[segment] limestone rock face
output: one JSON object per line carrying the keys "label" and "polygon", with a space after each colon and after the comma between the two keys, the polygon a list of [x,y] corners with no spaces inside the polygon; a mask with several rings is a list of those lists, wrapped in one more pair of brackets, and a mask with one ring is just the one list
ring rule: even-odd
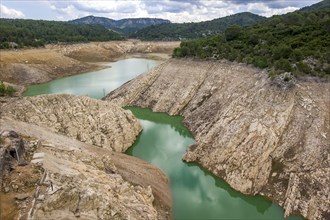
{"label": "limestone rock face", "polygon": [[194,135],[197,144],[190,147],[184,156],[184,160],[197,162],[218,176],[225,179],[233,188],[247,194],[262,194],[268,196],[285,208],[285,215],[298,213],[309,219],[328,219],[330,215],[330,112],[330,83],[312,79],[307,79],[288,86],[273,82],[265,73],[257,69],[241,64],[237,64],[224,61],[204,61],[181,59],[172,59],[149,72],[140,76],[107,95],[105,99],[122,106],[131,105],[151,108],[155,111],[168,113],[172,115],[180,114],[185,117],[184,122]]}
{"label": "limestone rock face", "polygon": [[54,131],[77,139],[83,142],[110,149],[117,152],[123,152],[134,143],[136,136],[141,132],[141,127],[138,121],[130,111],[122,109],[111,103],[93,99],[82,96],[79,97],[70,95],[43,95],[39,96],[18,98],[14,101],[6,103],[2,106],[2,116],[12,118],[17,120],[34,124],[44,127],[50,128]]}
{"label": "limestone rock face", "polygon": [[[90,145],[56,133],[47,128],[19,121],[6,117],[0,119],[0,138],[5,141],[0,143],[0,149],[13,149],[17,143],[24,143],[24,150],[19,155],[27,160],[24,165],[16,166],[10,161],[19,159],[14,155],[10,154],[0,157],[0,164],[6,164],[7,160],[13,165],[1,167],[2,181],[0,194],[1,198],[0,203],[0,219],[7,219],[28,219],[138,219],[170,219],[170,212],[171,202],[167,178],[159,169],[139,159],[102,148]],[[19,135],[9,135],[14,129]],[[130,164],[125,166],[122,164]]]}

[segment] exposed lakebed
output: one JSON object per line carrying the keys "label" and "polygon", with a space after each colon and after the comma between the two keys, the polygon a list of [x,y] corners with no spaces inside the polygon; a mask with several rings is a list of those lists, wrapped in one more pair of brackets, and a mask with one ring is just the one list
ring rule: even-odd
{"label": "exposed lakebed", "polygon": [[[173,200],[173,215],[174,219],[284,219],[283,215],[283,211],[279,206],[260,196],[246,196],[232,189],[223,181],[215,177],[195,164],[190,164],[184,163],[181,159],[187,147],[194,143],[194,139],[188,130],[183,126],[181,117],[177,116],[172,116],[162,113],[155,113],[150,110],[136,107],[128,107],[136,117],[140,119],[143,129],[135,144],[126,153],[138,157],[155,165],[162,169],[166,174],[169,177]],[[127,59],[109,64],[111,68],[64,78],[56,80],[50,82],[29,87],[25,94],[29,96],[33,95],[55,93],[66,93],[78,95],[87,95],[93,98],[100,99],[107,93],[117,88],[121,85],[140,74],[161,63],[151,60],[133,58],[135,59]],[[295,217],[291,217],[288,219],[295,219]]]}

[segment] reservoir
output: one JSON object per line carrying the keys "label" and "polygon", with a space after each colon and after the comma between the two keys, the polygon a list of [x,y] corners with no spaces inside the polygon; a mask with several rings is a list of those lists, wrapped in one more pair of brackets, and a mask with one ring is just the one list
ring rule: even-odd
{"label": "reservoir", "polygon": [[110,67],[102,70],[90,72],[58,79],[45,83],[35,85],[31,86],[25,91],[24,96],[31,96],[41,94],[68,93],[66,94],[85,95],[96,99],[100,99],[111,91],[119,87],[123,84],[139,75],[144,72],[152,68],[161,63],[160,61],[144,59],[132,58],[123,60],[104,65]]}
{"label": "reservoir", "polygon": [[[143,130],[133,146],[128,149],[126,153],[133,156],[140,158],[157,166],[169,177],[173,201],[173,219],[210,219],[214,220],[219,219],[235,219],[239,220],[244,219],[285,219],[283,216],[283,209],[262,196],[247,196],[232,189],[228,184],[197,165],[183,162],[181,159],[188,146],[194,143],[194,139],[188,129],[183,126],[182,121],[183,118],[179,116],[170,116],[164,113],[155,113],[148,109],[136,107],[126,107],[140,120]],[[93,98],[99,99],[109,92],[115,89],[140,74],[161,63],[158,61],[134,58],[132,59],[127,59],[108,64],[112,67],[98,71],[67,77],[42,84],[30,86],[25,93],[26,96],[55,93],[65,93],[79,95],[87,95]],[[300,219],[302,218],[293,216],[286,219]]]}

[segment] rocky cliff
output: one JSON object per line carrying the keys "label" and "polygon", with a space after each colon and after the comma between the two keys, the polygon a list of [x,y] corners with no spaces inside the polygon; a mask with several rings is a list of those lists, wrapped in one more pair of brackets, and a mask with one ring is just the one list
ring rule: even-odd
{"label": "rocky cliff", "polygon": [[136,137],[142,129],[138,121],[130,111],[126,111],[112,103],[104,102],[86,97],[80,97],[69,95],[42,95],[40,96],[19,98],[2,106],[2,116],[12,118],[21,121],[46,127],[52,129],[54,132],[63,134],[67,136],[72,137],[80,141],[109,149],[118,152],[123,152],[134,143]]}
{"label": "rocky cliff", "polygon": [[151,71],[136,78],[108,95],[105,99],[122,106],[132,105],[152,108],[156,112],[166,112],[172,115],[180,114],[185,117],[184,122],[194,135],[197,143],[188,149],[183,159],[189,162],[197,162],[216,175],[224,179],[234,188],[246,194],[262,194],[279,203],[285,210],[285,216],[298,213],[309,219],[328,219],[330,215],[330,108],[330,82],[320,82],[316,79],[307,79],[303,81],[297,81],[280,78],[272,80],[262,71],[245,65],[221,61],[214,61],[182,60],[172,59]]}
{"label": "rocky cliff", "polygon": [[[0,198],[0,219],[154,219],[170,219],[170,213],[171,201],[167,177],[157,168],[141,160],[115,151],[122,151],[126,149],[128,144],[133,142],[141,127],[131,113],[109,103],[84,97],[77,97],[66,95],[46,95],[43,96],[1,100],[0,121],[0,167],[1,171],[0,180],[1,187]],[[74,139],[79,134],[87,134],[80,137],[85,143]],[[98,142],[98,137],[105,138],[106,142]],[[88,143],[101,144],[103,148]]]}

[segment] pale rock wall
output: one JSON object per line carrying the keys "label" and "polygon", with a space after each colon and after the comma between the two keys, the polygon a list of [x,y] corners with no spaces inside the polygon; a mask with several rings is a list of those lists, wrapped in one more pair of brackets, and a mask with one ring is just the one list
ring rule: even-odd
{"label": "pale rock wall", "polygon": [[[14,172],[17,168],[13,163],[14,157],[10,162],[10,166],[14,171],[4,172],[4,183],[7,188],[6,195],[13,195],[17,198],[21,198],[15,202],[17,206],[17,215],[22,219],[137,219],[147,219],[151,220],[162,219],[170,219],[170,213],[171,201],[167,177],[157,168],[139,159],[80,142],[71,138],[58,134],[47,128],[19,121],[6,117],[2,117],[0,131],[13,130],[17,131],[24,140],[27,155],[20,155],[25,161],[19,173]],[[29,178],[28,173],[40,173],[40,178],[34,185],[30,186],[20,182],[19,175],[24,175]],[[10,147],[0,144],[0,149]],[[131,166],[122,167],[123,162]],[[12,188],[13,183],[20,187]],[[1,201],[9,204],[11,201]],[[10,155],[0,159],[7,159]],[[6,209],[0,211],[6,213]]]}
{"label": "pale rock wall", "polygon": [[326,219],[330,217],[330,118],[330,83],[311,78],[301,81],[280,84],[270,79],[265,72],[242,64],[232,63],[225,61],[205,61],[185,59],[172,59],[165,63],[127,83],[103,98],[121,106],[132,105],[152,108],[154,112],[166,112],[173,116],[179,114],[185,117],[184,122],[194,135],[197,143],[190,147],[184,156],[184,160],[197,162],[216,175],[226,180],[233,188],[247,194],[260,194],[265,195],[278,203],[285,208],[285,215],[298,213],[309,219]]}
{"label": "pale rock wall", "polygon": [[83,142],[110,149],[117,152],[123,152],[134,143],[136,137],[142,129],[138,121],[130,111],[122,109],[111,103],[101,101],[82,96],[79,97],[70,95],[41,95],[39,96],[18,98],[13,101],[7,103],[2,106],[2,116],[13,118],[17,120],[30,123],[49,128],[56,132],[72,137]]}

